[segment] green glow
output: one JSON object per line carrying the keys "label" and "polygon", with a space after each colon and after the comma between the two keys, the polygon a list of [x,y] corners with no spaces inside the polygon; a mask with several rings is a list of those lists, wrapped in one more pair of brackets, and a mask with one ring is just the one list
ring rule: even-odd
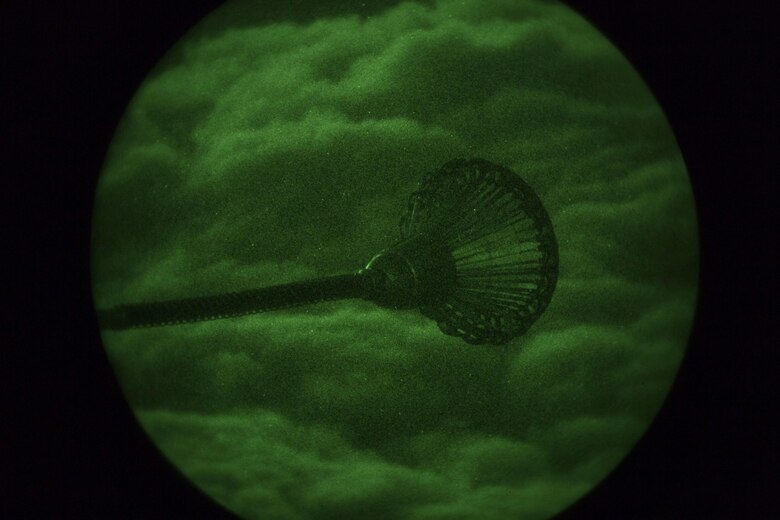
{"label": "green glow", "polygon": [[248,518],[548,518],[587,492],[621,460],[650,423],[666,395],[685,349],[695,298],[697,270],[696,214],[684,163],[662,111],[635,71],[610,43],[578,15],[561,4],[531,1],[443,0],[429,6],[405,2],[365,18],[335,15],[302,21],[264,23],[251,2],[227,4],[184,38],[139,88],[113,140],[98,187],[93,232],[94,295],[98,306],[221,292],[352,271],[398,237],[398,219],[423,173],[455,157],[481,157],[513,168],[536,190],[551,216],[560,245],[560,279],[550,307],[529,332],[504,348],[474,347],[439,332],[434,323],[414,312],[393,312],[362,302],[339,302],[237,319],[163,328],[103,333],[106,348],[129,402],[153,440],[189,479],[226,507]]}

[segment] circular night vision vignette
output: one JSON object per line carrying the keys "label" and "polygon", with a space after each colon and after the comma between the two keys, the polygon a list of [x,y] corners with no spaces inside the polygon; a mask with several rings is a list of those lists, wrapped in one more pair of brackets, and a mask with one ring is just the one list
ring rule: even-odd
{"label": "circular night vision vignette", "polygon": [[107,352],[128,401],[149,437],[188,479],[225,508],[245,518],[551,518],[588,492],[621,461],[651,423],[672,383],[685,350],[695,305],[698,249],[694,202],[684,162],[661,108],[626,59],[590,24],[564,4],[534,1],[442,1],[427,3],[404,2],[370,16],[336,15],[304,21],[266,21],[257,6],[235,1],[216,10],[178,42],[137,90],[112,141],[97,188],[93,228],[93,290],[97,307],[224,293],[354,271],[398,237],[399,218],[424,174],[457,157],[480,157],[513,169],[536,191],[552,221],[559,246],[559,280],[548,308],[526,333],[503,346],[471,345],[443,333],[417,310],[393,311],[359,300],[331,302],[225,320],[101,333]]}

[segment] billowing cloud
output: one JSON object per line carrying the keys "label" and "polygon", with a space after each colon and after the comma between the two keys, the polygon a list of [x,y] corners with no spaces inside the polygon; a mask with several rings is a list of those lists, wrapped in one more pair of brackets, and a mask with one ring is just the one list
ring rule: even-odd
{"label": "billowing cloud", "polygon": [[[207,415],[154,411],[138,413],[143,425],[173,462],[216,500],[248,518],[288,519],[299,518],[483,518],[487,519],[524,518],[545,518],[559,509],[562,501],[570,501],[587,491],[595,476],[600,476],[623,455],[612,443],[620,434],[604,435],[604,431],[621,432],[631,421],[624,418],[582,418],[552,427],[537,445],[493,435],[462,433],[414,435],[403,443],[404,458],[382,457],[370,450],[355,449],[337,430],[320,425],[300,425],[273,411]],[[562,448],[572,463],[564,475],[557,468]]]}
{"label": "billowing cloud", "polygon": [[363,302],[337,302],[242,318],[172,327],[105,333],[106,347],[126,395],[152,437],[190,479],[228,507],[248,518],[545,518],[569,504],[603,478],[635,442],[661,405],[683,353],[696,294],[696,226],[685,166],[660,108],[621,54],[574,12],[557,3],[529,1],[443,1],[431,3],[404,2],[367,17],[331,16],[302,21],[259,22],[249,3],[228,5],[182,40],[136,92],[109,151],[96,196],[93,261],[95,299],[99,306],[223,292],[354,270],[398,237],[398,221],[406,199],[424,173],[455,157],[481,157],[512,167],[538,192],[553,220],[560,249],[560,281],[548,310],[526,335],[501,348],[473,347],[439,332],[435,324],[415,312],[391,312]]}

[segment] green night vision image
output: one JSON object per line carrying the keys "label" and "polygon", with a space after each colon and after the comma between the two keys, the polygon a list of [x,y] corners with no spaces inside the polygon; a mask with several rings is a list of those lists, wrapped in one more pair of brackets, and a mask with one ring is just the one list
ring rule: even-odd
{"label": "green night vision image", "polygon": [[683,358],[695,308],[698,270],[696,210],[684,161],[660,105],[624,56],[585,19],[562,3],[538,0],[424,0],[349,6],[310,1],[309,7],[272,8],[264,2],[232,0],[210,14],[173,46],[138,88],[116,130],[97,185],[92,234],[93,292],[106,353],[137,420],[162,453],[191,483],[229,511],[244,519],[547,519],[566,509],[607,476],[633,448],[661,407]]}

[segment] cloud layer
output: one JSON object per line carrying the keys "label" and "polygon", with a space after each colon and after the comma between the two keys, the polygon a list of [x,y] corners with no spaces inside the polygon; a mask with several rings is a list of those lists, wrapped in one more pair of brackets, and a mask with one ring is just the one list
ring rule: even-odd
{"label": "cloud layer", "polygon": [[220,292],[354,270],[397,236],[400,213],[423,173],[454,157],[481,157],[512,167],[538,192],[553,220],[560,247],[561,277],[551,305],[529,333],[503,348],[476,348],[441,334],[433,323],[414,312],[391,312],[360,302],[332,303],[291,311],[169,328],[104,333],[105,345],[130,403],[153,438],[190,479],[229,508],[248,518],[546,518],[565,507],[607,474],[639,437],[661,404],[683,354],[696,294],[696,218],[684,164],[661,110],[626,60],[586,22],[558,3],[496,0],[398,4],[370,17],[334,16],[306,22],[234,23],[250,4],[229,4],[178,44],[135,94],[111,146],[97,190],[93,235],[94,292],[98,305]]}

